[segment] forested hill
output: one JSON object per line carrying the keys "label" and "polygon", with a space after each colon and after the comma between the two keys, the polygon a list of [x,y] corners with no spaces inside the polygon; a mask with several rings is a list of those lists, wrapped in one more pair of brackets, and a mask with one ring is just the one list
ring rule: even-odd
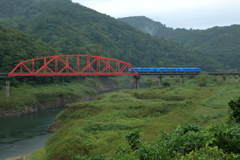
{"label": "forested hill", "polygon": [[[192,31],[192,34],[186,35],[182,37],[173,37],[173,39],[183,42],[185,41],[185,46],[188,46],[202,51],[206,53],[206,55],[213,58],[219,62],[226,65],[233,69],[234,68],[240,70],[240,25],[231,25],[233,26],[225,27],[216,27],[203,31]],[[199,43],[199,45],[194,46],[195,44],[191,42]]]}
{"label": "forested hill", "polygon": [[106,15],[100,13],[76,3],[73,3],[69,0],[10,0],[0,0],[0,5],[2,9],[0,11],[0,24],[23,31],[34,36],[48,44],[62,54],[81,54],[98,55],[115,58],[121,60],[129,62],[136,67],[199,67],[206,71],[219,69],[223,67],[220,63],[197,52],[180,46],[173,42],[160,38],[150,36],[123,22]]}
{"label": "forested hill", "polygon": [[176,28],[178,29],[169,28],[171,27],[166,27],[166,25],[161,23],[162,22],[157,22],[150,19],[144,16],[135,16],[131,17],[119,18],[117,19],[123,21],[140,30],[146,33],[148,33],[152,35],[152,36],[156,36],[162,38],[167,38],[171,37],[176,36],[183,33],[188,33],[189,31],[189,30],[182,28],[184,29]]}
{"label": "forested hill", "polygon": [[167,27],[159,22],[156,22],[146,17],[141,16],[139,17],[128,17],[119,19],[143,31],[152,35],[158,36],[160,38],[165,38],[174,41],[183,46],[187,47],[191,49],[196,49],[201,51],[207,56],[212,58],[225,65],[225,69],[236,69],[240,70],[240,65],[239,67],[240,59],[240,25],[234,25],[223,27],[215,27],[204,30],[198,30],[174,29]]}
{"label": "forested hill", "polygon": [[15,66],[21,61],[31,59],[36,57],[40,57],[49,56],[57,53],[53,48],[43,42],[38,40],[34,37],[20,31],[6,27],[2,25],[0,25],[0,57],[1,61],[0,66],[0,72],[10,72],[13,68]]}

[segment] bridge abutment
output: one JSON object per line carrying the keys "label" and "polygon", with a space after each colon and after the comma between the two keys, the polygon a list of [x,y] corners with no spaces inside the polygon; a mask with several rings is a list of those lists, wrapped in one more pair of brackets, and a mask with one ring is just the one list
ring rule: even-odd
{"label": "bridge abutment", "polygon": [[140,76],[133,76],[134,80],[134,89],[139,89],[139,82]]}
{"label": "bridge abutment", "polygon": [[7,77],[6,80],[6,95],[4,96],[9,97],[11,96],[10,80],[10,77]]}

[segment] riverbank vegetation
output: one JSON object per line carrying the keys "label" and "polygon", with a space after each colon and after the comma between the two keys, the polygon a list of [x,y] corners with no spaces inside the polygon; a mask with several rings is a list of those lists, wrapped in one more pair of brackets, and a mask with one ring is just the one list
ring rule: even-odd
{"label": "riverbank vegetation", "polygon": [[111,88],[116,88],[121,86],[128,85],[130,80],[126,77],[90,77],[80,78],[76,79],[70,83],[51,84],[47,85],[30,85],[26,83],[22,84],[17,87],[11,87],[11,97],[7,98],[5,96],[5,87],[2,87],[0,94],[0,111],[4,111],[15,110],[23,109],[29,107],[33,107],[39,105],[45,106],[50,105],[56,102],[60,104],[65,104],[78,101],[82,99],[87,96],[95,96],[97,90],[103,90]]}
{"label": "riverbank vegetation", "polygon": [[45,105],[50,104],[54,102],[60,101],[60,102],[64,101],[68,101],[70,102],[74,100],[75,99],[80,99],[87,95],[95,95],[96,93],[92,88],[86,87],[82,85],[72,84],[69,84],[65,85],[51,85],[34,87],[30,85],[24,85],[20,88],[16,88],[12,87],[11,92],[12,90],[12,94],[11,97],[7,98],[6,99],[4,91],[1,92],[0,103],[0,110],[11,110],[22,109],[28,107],[32,107],[36,105]]}
{"label": "riverbank vegetation", "polygon": [[[113,92],[99,95],[96,100],[88,102],[68,104],[66,109],[57,116],[57,123],[66,124],[49,138],[44,149],[39,152],[44,153],[44,158],[49,160],[56,159],[81,159],[110,159],[159,159],[159,155],[166,159],[193,159],[201,156],[206,159],[223,158],[227,159],[238,156],[238,152],[232,149],[238,146],[237,139],[233,139],[230,143],[230,137],[238,136],[239,126],[231,122],[232,125],[227,125],[230,123],[228,111],[228,101],[233,97],[240,94],[240,86],[236,84],[230,84],[237,79],[228,77],[225,85],[220,85],[213,79],[207,86],[203,87],[192,85],[179,86],[171,84],[170,87],[166,86],[135,90],[120,90]],[[186,83],[195,83],[196,80],[192,79]]]}

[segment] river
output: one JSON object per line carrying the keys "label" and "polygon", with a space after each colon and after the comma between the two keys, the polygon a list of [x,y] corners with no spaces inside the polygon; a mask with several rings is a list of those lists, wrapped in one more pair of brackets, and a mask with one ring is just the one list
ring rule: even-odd
{"label": "river", "polygon": [[[0,116],[0,160],[7,158],[23,155],[33,152],[40,149],[44,147],[44,145],[48,138],[51,134],[46,132],[47,127],[52,124],[56,118],[57,114],[64,109],[64,107],[60,107],[58,108],[50,109],[38,111],[38,112],[17,117],[9,117],[1,118]],[[111,89],[113,90],[109,90],[98,92],[98,94],[109,92],[116,90],[117,89]],[[127,88],[131,88],[134,86],[131,86]]]}
{"label": "river", "polygon": [[6,158],[13,157],[30,153],[31,152],[35,151],[44,147],[44,144],[48,138],[51,134],[46,132],[47,127],[55,121],[56,115],[65,108],[61,107],[59,108],[43,110],[38,112],[17,117],[12,117],[0,118],[0,159],[4,159]]}

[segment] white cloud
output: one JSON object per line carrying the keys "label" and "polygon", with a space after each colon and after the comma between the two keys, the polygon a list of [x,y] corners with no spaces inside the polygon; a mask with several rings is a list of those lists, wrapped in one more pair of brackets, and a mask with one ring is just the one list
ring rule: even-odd
{"label": "white cloud", "polygon": [[132,16],[145,16],[174,28],[186,28],[203,29],[208,28],[219,25],[221,26],[226,25],[236,24],[240,24],[240,17],[239,19],[240,11],[240,0],[73,0],[71,1],[76,2],[93,9],[101,13],[104,13],[113,17],[118,18]]}

